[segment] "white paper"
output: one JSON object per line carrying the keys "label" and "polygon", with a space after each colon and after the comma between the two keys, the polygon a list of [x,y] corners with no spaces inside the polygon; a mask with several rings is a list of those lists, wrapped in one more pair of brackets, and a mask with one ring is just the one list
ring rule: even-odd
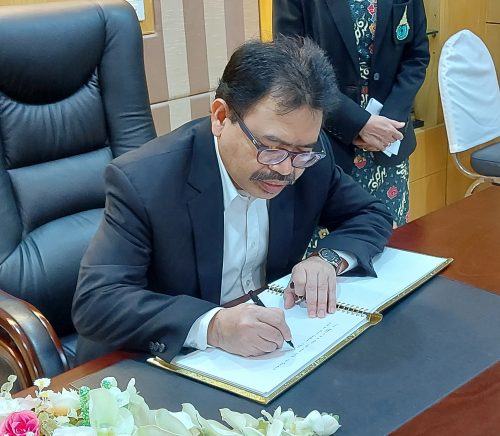
{"label": "white paper", "polygon": [[[368,112],[373,115],[379,115],[383,107],[382,103],[377,100],[371,97],[365,109]],[[398,154],[401,142],[400,140],[396,140],[390,144],[382,152],[388,156],[396,155]]]}
{"label": "white paper", "polygon": [[[378,277],[351,277],[341,276],[337,277],[337,293],[339,302],[363,308],[369,312],[378,311],[380,307],[404,290],[412,287],[425,276],[443,264],[445,258],[386,247],[382,253],[374,258],[373,265]],[[282,287],[286,287],[290,280],[290,274],[275,282]]]}
{"label": "white paper", "polygon": [[412,287],[425,276],[440,266],[447,259],[428,255],[386,247],[383,252],[375,258],[373,264],[378,277],[338,277],[337,285],[341,292],[341,301],[345,303],[363,307],[371,312],[377,310],[387,302],[404,290]]}
{"label": "white paper", "polygon": [[[185,356],[178,356],[171,362],[182,368],[186,368],[219,380],[225,381],[233,385],[261,395],[266,396],[316,360],[340,341],[366,322],[364,318],[340,311],[322,318],[308,318],[306,308],[297,306],[286,311],[286,320],[292,331],[294,349],[285,343],[282,348],[266,355],[246,358],[228,353],[216,348],[209,348],[204,351],[197,351]],[[282,307],[283,295],[268,294],[260,293],[260,299],[269,307]]]}

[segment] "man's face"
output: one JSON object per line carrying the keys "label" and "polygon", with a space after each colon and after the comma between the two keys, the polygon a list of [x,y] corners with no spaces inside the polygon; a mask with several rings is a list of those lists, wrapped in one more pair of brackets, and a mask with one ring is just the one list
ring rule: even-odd
{"label": "man's face", "polygon": [[[257,161],[257,149],[240,127],[238,123],[232,123],[229,117],[229,108],[223,99],[216,99],[212,105],[212,131],[218,138],[219,150],[221,158],[227,171],[237,188],[243,190],[255,198],[271,199],[278,195],[286,186],[295,182],[303,173],[305,169],[293,168],[290,156],[279,164],[271,165],[263,165]],[[259,142],[270,148],[281,148],[294,152],[304,152],[311,151],[311,146],[317,142],[322,121],[322,112],[306,107],[302,107],[286,114],[279,116],[274,100],[270,97],[266,97],[257,103],[253,109],[247,113],[243,120],[245,124]]]}

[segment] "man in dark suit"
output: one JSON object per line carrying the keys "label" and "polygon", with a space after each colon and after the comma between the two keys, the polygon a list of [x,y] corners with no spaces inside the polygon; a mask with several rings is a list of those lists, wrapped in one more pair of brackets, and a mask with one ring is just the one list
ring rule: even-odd
{"label": "man in dark suit", "polygon": [[[410,117],[410,113],[415,96],[424,80],[429,57],[425,10],[422,0],[371,0],[368,9],[376,15],[373,44],[370,49],[370,64],[367,69],[369,76],[365,85],[360,69],[360,58],[357,41],[363,29],[356,28],[362,21],[354,23],[350,8],[353,0],[273,0],[273,33],[278,34],[309,37],[325,50],[335,69],[340,90],[344,95],[338,103],[325,124],[334,141],[334,150],[337,163],[348,173],[352,171],[356,147],[373,152],[374,159],[382,166],[395,166],[404,161],[415,149],[416,141]],[[369,95],[384,105],[379,115],[371,115],[360,105],[364,86],[369,90]],[[385,149],[388,144],[398,139],[402,140],[398,153],[389,157],[380,151]]]}
{"label": "man in dark suit", "polygon": [[[385,208],[338,168],[320,130],[324,113],[335,92],[333,71],[322,51],[310,40],[284,39],[273,43],[251,42],[245,44],[233,54],[218,86],[210,117],[196,120],[113,161],[106,170],[106,206],[103,221],[81,264],[79,282],[73,305],[73,320],[80,335],[78,357],[80,362],[112,349],[123,348],[147,351],[170,361],[183,347],[203,348],[214,346],[245,356],[262,354],[274,350],[291,338],[282,310],[242,304],[227,309],[219,306],[292,271],[292,281],[285,293],[285,307],[291,307],[297,297],[306,296],[308,315],[322,317],[335,311],[335,275],[349,269],[362,274],[374,274],[371,258],[382,250],[391,232],[391,219]],[[301,260],[312,233],[318,222],[332,232],[319,242],[317,255]]]}

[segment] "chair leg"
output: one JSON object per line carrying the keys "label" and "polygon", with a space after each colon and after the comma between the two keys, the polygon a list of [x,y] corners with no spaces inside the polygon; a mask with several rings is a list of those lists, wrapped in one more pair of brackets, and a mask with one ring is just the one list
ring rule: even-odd
{"label": "chair leg", "polygon": [[468,188],[464,196],[465,197],[467,197],[471,195],[478,186],[485,182],[485,180],[484,178],[480,178],[476,180],[468,187]]}

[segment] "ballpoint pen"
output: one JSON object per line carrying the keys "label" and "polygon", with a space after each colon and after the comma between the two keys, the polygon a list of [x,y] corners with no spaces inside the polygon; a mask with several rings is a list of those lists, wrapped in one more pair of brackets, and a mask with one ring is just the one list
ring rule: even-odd
{"label": "ballpoint pen", "polygon": [[[253,302],[257,305],[262,307],[266,307],[255,291],[249,291],[248,293]],[[290,347],[295,348],[293,342],[290,340],[285,340],[285,341]]]}

